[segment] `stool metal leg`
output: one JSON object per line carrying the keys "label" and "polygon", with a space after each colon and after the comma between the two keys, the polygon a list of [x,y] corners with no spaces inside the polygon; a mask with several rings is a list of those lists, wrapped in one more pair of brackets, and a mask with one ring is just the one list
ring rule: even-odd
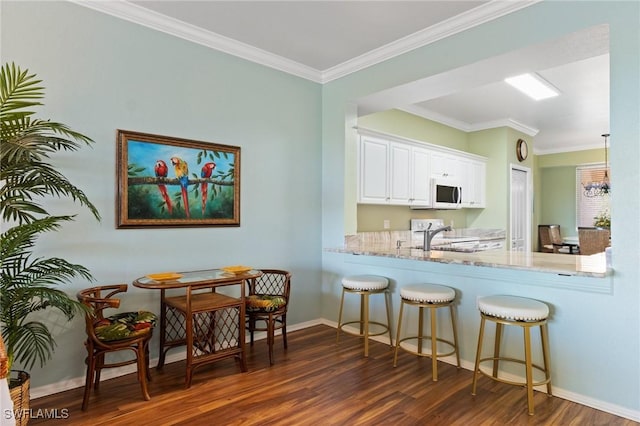
{"label": "stool metal leg", "polygon": [[361,305],[364,315],[363,319],[364,327],[364,356],[368,358],[369,342],[369,293],[367,292],[363,294],[363,300]]}
{"label": "stool metal leg", "polygon": [[550,396],[552,395],[552,390],[550,376],[551,376],[550,367],[550,356],[549,351],[548,332],[547,323],[540,325],[541,340],[543,355],[545,374],[545,378],[547,381],[547,395]]}
{"label": "stool metal leg", "polygon": [[366,293],[361,293],[360,298],[360,330],[360,335],[364,334],[364,328],[365,320],[369,318],[367,314],[365,314],[365,304],[368,308],[368,301],[366,297]]}
{"label": "stool metal leg", "polygon": [[526,326],[523,327],[524,331],[525,360],[526,370],[526,381],[527,397],[528,411],[529,415],[534,415],[533,388],[533,376],[532,367],[531,350],[530,327]]}
{"label": "stool metal leg", "polygon": [[453,305],[453,301],[449,306],[450,310],[451,321],[453,333],[454,342],[456,358],[457,362],[457,368],[460,369],[461,367],[459,351],[458,340],[456,324]]}
{"label": "stool metal leg", "polygon": [[394,359],[393,366],[396,367],[397,365],[397,360],[399,347],[401,336],[401,329],[403,313],[403,309],[405,304],[404,299],[402,299],[400,307],[398,323],[397,331],[396,335],[396,339],[394,355]]}
{"label": "stool metal leg", "polygon": [[338,324],[336,340],[336,345],[339,341],[340,334],[342,322],[343,307],[344,303],[345,291],[343,287],[342,293],[340,307],[339,313]]}
{"label": "stool metal leg", "polygon": [[421,305],[419,308],[418,336],[418,353],[421,354],[423,353],[423,338],[424,334],[423,330],[424,318],[424,309]]}
{"label": "stool metal leg", "polygon": [[493,376],[496,377],[498,376],[499,365],[500,349],[501,340],[502,332],[502,324],[498,322],[496,324],[495,336],[494,351],[493,372]]}
{"label": "stool metal leg", "polygon": [[479,366],[481,354],[485,323],[485,318],[482,316],[480,325],[478,342],[476,356],[474,371],[472,385],[472,395],[476,395],[476,391],[477,379],[479,372]]}
{"label": "stool metal leg", "polygon": [[432,377],[434,382],[438,380],[437,371],[437,339],[436,332],[437,334],[436,313],[436,309],[432,307],[429,308],[431,315],[430,314],[431,330],[431,347],[432,369]]}
{"label": "stool metal leg", "polygon": [[389,292],[390,291],[385,291],[384,295],[385,299],[387,318],[387,327],[389,335],[390,347],[391,349],[393,346],[393,344],[391,330],[391,319],[390,300],[391,296]]}

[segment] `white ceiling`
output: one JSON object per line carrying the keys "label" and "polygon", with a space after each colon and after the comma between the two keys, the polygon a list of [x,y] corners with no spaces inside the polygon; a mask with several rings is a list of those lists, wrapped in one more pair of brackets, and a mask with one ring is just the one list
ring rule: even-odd
{"label": "white ceiling", "polygon": [[[212,1],[162,0],[90,2],[71,0],[76,3],[143,25],[314,81],[324,83],[413,49],[531,5],[538,1],[375,1]],[[608,50],[584,54],[572,63],[540,60],[541,68],[532,63],[530,70],[538,73],[561,90],[561,96],[536,103],[503,83],[501,72],[486,71],[487,77],[475,84],[452,84],[450,92],[434,96],[434,90],[420,98],[415,92],[409,97],[395,96],[396,102],[387,107],[403,109],[466,131],[508,125],[536,137],[534,151],[538,153],[561,152],[602,146],[601,134],[609,132],[609,67]]]}

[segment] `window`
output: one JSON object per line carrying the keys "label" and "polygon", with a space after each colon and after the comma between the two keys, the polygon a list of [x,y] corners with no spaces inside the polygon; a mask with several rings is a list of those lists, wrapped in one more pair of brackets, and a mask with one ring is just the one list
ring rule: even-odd
{"label": "window", "polygon": [[599,182],[603,181],[606,171],[608,175],[609,169],[601,165],[594,166],[576,167],[576,225],[579,227],[589,227],[594,226],[596,216],[599,216],[610,211],[610,194],[591,196],[586,196],[585,185],[592,182]]}

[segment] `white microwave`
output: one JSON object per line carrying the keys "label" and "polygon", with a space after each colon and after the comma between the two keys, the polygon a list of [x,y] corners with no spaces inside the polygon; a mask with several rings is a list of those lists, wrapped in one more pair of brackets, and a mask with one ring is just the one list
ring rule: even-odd
{"label": "white microwave", "polygon": [[432,199],[432,209],[460,209],[462,206],[462,184],[454,179],[445,179],[447,178],[440,179],[436,178],[432,180],[431,191]]}

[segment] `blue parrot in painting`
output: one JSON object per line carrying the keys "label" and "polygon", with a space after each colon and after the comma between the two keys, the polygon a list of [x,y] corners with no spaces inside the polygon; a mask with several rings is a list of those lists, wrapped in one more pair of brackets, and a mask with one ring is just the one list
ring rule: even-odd
{"label": "blue parrot in painting", "polygon": [[[201,178],[210,178],[216,166],[216,164],[212,162],[207,162],[209,163],[205,163],[201,170]],[[202,209],[202,215],[204,216],[206,208],[207,196],[208,187],[208,183],[204,182],[201,185]]]}
{"label": "blue parrot in painting", "polygon": [[[168,168],[166,164],[163,160],[157,160],[156,164],[154,169],[156,177],[161,177],[166,178],[168,174]],[[172,203],[167,191],[165,184],[159,184],[158,187],[160,191],[162,197],[165,202],[168,211],[171,216],[172,213]]]}
{"label": "blue parrot in painting", "polygon": [[178,157],[172,157],[171,162],[174,167],[175,175],[180,182],[183,202],[187,218],[190,218],[189,204],[188,199],[188,194],[187,190],[188,186],[188,166],[185,161]]}

